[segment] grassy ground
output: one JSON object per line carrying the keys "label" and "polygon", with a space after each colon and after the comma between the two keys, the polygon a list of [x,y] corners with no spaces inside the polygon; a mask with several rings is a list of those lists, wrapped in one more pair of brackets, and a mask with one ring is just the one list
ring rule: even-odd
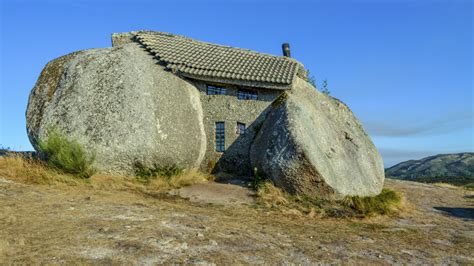
{"label": "grassy ground", "polygon": [[72,174],[68,174],[50,167],[38,160],[27,157],[18,156],[0,157],[0,176],[8,177],[11,180],[27,184],[54,185],[63,185],[87,187],[97,189],[117,191],[124,190],[134,191],[146,193],[149,192],[158,192],[180,187],[204,182],[212,178],[212,176],[202,174],[196,171],[181,171],[172,177],[162,177],[158,176],[145,178],[132,176],[128,177],[96,174],[88,178],[81,178]]}
{"label": "grassy ground", "polygon": [[[98,189],[122,191],[126,190],[145,193],[162,193],[176,188],[204,182],[215,178],[196,171],[184,171],[173,166],[166,168],[156,166],[152,168],[139,167],[138,175],[129,177],[104,175],[96,174],[86,178],[71,173],[71,171],[64,172],[55,167],[34,158],[16,155],[0,158],[0,175],[6,176],[13,180],[30,184],[44,184],[53,185],[64,184],[72,186],[84,186]],[[325,217],[357,217],[361,218],[379,215],[394,215],[403,208],[402,196],[395,191],[385,188],[380,195],[369,197],[346,196],[342,201],[331,201],[315,198],[289,195],[266,180],[258,178],[249,185],[256,191],[257,203],[264,207],[279,210],[285,212],[298,212]]]}
{"label": "grassy ground", "polygon": [[256,187],[257,203],[266,207],[280,210],[285,212],[304,213],[312,216],[342,218],[363,218],[381,215],[394,215],[403,210],[405,206],[403,196],[399,193],[391,189],[384,188],[379,195],[369,197],[347,196],[341,200],[331,201],[318,198],[313,198],[305,196],[300,196],[290,195],[278,188],[268,181],[264,181]]}
{"label": "grassy ground", "polygon": [[[473,192],[455,187],[447,187],[401,181],[387,180],[386,187],[401,193],[406,200],[403,211],[389,216],[379,216],[363,219],[353,218],[335,219],[310,211],[305,212],[295,208],[283,208],[258,204],[226,205],[198,203],[165,193],[170,188],[203,181],[206,177],[196,173],[199,178],[187,177],[193,173],[187,173],[173,183],[159,179],[156,184],[144,184],[133,178],[121,178],[105,176],[92,176],[90,180],[76,179],[41,166],[25,167],[25,161],[0,159],[0,252],[0,263],[41,264],[98,264],[211,263],[228,264],[287,263],[306,264],[318,262],[327,263],[346,263],[350,262],[363,264],[406,263],[450,263],[473,264],[474,237],[473,212]],[[266,201],[279,205],[292,204],[286,196],[275,193],[264,194],[269,197],[277,197]]]}

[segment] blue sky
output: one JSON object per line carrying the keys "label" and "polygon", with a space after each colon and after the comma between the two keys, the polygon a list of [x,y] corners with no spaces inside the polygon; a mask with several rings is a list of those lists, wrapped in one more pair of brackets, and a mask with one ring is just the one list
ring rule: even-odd
{"label": "blue sky", "polygon": [[45,64],[52,59],[77,50],[110,47],[110,33],[145,29],[162,31],[185,35],[200,40],[250,49],[271,54],[281,54],[281,42],[291,43],[292,55],[308,68],[320,84],[326,78],[332,95],[347,103],[363,124],[382,154],[386,166],[405,160],[440,153],[474,151],[473,106],[473,1],[223,1],[33,1],[16,1],[2,0],[0,11],[1,20],[0,113],[0,144],[18,150],[31,150],[25,127],[25,111],[29,93]]}

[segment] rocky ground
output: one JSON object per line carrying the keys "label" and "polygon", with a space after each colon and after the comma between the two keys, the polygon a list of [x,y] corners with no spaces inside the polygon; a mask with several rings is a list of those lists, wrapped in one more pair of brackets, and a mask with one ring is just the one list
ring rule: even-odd
{"label": "rocky ground", "polygon": [[352,262],[365,264],[406,263],[447,263],[474,264],[474,193],[459,188],[443,187],[403,181],[386,180],[386,186],[402,192],[407,200],[407,209],[399,216],[359,220],[335,219],[310,217],[295,213],[287,213],[256,206],[247,190],[236,185],[223,185],[212,183],[179,190],[168,194],[145,195],[130,191],[108,191],[87,187],[59,185],[52,186],[19,184],[0,177],[0,264],[22,263],[55,264],[61,263],[110,264],[124,263],[145,264],[168,263],[217,264],[242,263],[246,264],[269,263],[343,263]]}

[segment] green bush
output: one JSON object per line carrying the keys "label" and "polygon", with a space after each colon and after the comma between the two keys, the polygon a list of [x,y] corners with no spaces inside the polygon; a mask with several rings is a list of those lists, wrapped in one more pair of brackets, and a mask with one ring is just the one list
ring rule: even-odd
{"label": "green bush", "polygon": [[263,177],[261,173],[259,172],[257,168],[254,168],[254,173],[253,178],[250,184],[250,187],[255,190],[257,191],[262,188],[265,183],[265,182],[269,181],[264,177]]}
{"label": "green bush", "polygon": [[39,141],[39,152],[49,166],[70,174],[83,178],[88,178],[94,174],[95,170],[92,166],[95,160],[95,155],[88,156],[82,146],[77,141],[66,138],[60,131],[55,128],[49,128],[47,132],[47,139]]}
{"label": "green bush", "polygon": [[11,153],[11,151],[10,147],[2,146],[4,145],[0,144],[0,156],[2,156],[7,155],[10,151]]}
{"label": "green bush", "polygon": [[271,181],[263,179],[255,174],[255,181],[252,182],[252,186],[257,192],[257,202],[265,206],[269,206],[273,208],[277,207],[283,210],[295,210],[301,213],[310,215],[317,214],[323,217],[344,218],[361,218],[379,215],[389,215],[397,213],[401,208],[402,197],[398,192],[388,189],[383,189],[379,195],[371,197],[347,196],[341,200],[335,200],[325,199],[317,197],[304,195],[293,195],[283,191],[282,189],[275,187]]}
{"label": "green bush", "polygon": [[396,192],[390,189],[384,188],[380,194],[376,196],[370,197],[350,196],[346,196],[342,202],[343,205],[350,208],[359,214],[365,216],[369,216],[373,215],[380,214],[384,215],[389,214],[396,210],[399,206],[401,202],[401,196]]}
{"label": "green bush", "polygon": [[315,88],[317,88],[316,78],[311,74],[309,69],[306,69],[307,74],[305,80],[309,83]]}
{"label": "green bush", "polygon": [[328,88],[328,83],[326,79],[324,80],[323,81],[321,92],[326,95],[330,95],[330,92]]}
{"label": "green bush", "polygon": [[471,183],[464,185],[465,189],[469,190],[474,191],[474,183]]}
{"label": "green bush", "polygon": [[138,180],[144,182],[148,182],[153,179],[159,177],[169,180],[174,176],[182,174],[183,169],[175,165],[162,166],[155,163],[152,167],[148,167],[137,161],[134,166],[135,166],[135,173]]}

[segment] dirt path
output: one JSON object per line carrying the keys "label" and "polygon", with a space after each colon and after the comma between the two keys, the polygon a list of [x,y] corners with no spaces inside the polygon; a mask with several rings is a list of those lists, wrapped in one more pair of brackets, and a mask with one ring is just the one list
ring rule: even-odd
{"label": "dirt path", "polygon": [[153,197],[125,191],[103,191],[85,187],[55,186],[37,186],[14,183],[0,178],[0,263],[43,263],[47,264],[68,263],[104,264],[131,263],[136,264],[181,263],[227,264],[232,263],[330,263],[451,263],[474,264],[472,253],[474,249],[473,194],[463,190],[406,182],[388,180],[385,185],[405,193],[412,210],[396,218],[372,219],[368,221],[356,221],[312,218],[293,214],[285,214],[256,207],[252,204],[236,204],[220,205],[195,202],[172,196]]}

